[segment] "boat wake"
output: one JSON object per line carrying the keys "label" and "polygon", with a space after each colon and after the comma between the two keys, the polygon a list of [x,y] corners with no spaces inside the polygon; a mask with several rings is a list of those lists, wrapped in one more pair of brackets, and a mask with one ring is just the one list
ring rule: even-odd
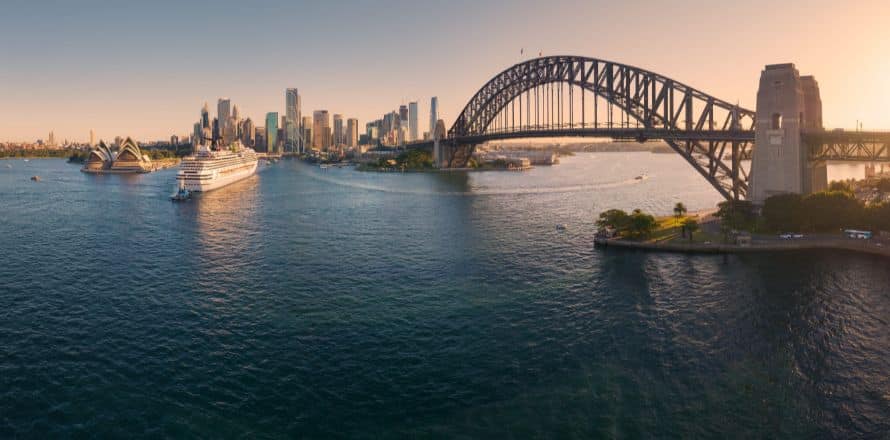
{"label": "boat wake", "polygon": [[395,188],[379,185],[341,180],[318,173],[311,173],[312,177],[320,181],[350,188],[389,193],[423,195],[433,195],[463,197],[513,195],[538,194],[551,194],[585,192],[629,186],[640,184],[649,178],[647,175],[643,178],[634,178],[617,181],[553,187],[535,187],[501,188],[479,187],[473,188],[468,191],[438,191],[425,189]]}

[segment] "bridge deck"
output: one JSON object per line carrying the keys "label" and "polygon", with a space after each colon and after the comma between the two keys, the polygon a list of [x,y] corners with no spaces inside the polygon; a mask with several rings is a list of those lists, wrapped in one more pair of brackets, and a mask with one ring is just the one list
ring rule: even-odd
{"label": "bridge deck", "polygon": [[[480,144],[491,141],[533,138],[570,138],[575,137],[606,138],[618,140],[634,140],[638,141],[657,140],[696,141],[706,142],[710,141],[719,142],[754,142],[754,131],[701,130],[697,131],[679,131],[664,129],[630,128],[572,128],[554,129],[541,127],[524,130],[493,132],[475,136],[464,136],[446,139],[445,142],[460,144]],[[431,148],[433,144],[432,140],[405,144],[407,148]]]}
{"label": "bridge deck", "polygon": [[454,138],[459,143],[482,143],[487,141],[529,138],[587,137],[596,138],[609,138],[619,140],[638,140],[642,141],[655,139],[683,141],[721,141],[754,142],[754,132],[749,130],[730,131],[726,130],[699,130],[691,131],[651,128],[612,128],[596,127],[582,128],[578,127],[570,128],[533,128],[528,129],[493,132],[475,136],[465,136]]}
{"label": "bridge deck", "polygon": [[[619,140],[674,140],[679,141],[754,142],[754,131],[725,131],[719,130],[686,132],[662,129],[630,128],[604,128],[600,127],[551,129],[533,127],[530,129],[489,133],[478,136],[467,136],[445,140],[445,142],[460,144],[480,144],[491,141],[528,138],[586,137],[597,138],[609,138]],[[809,146],[811,160],[818,161],[847,161],[890,162],[890,132],[837,131],[802,132],[803,141]],[[405,148],[421,148],[430,149],[434,146],[432,140],[407,144]],[[750,159],[751,151],[747,151],[745,158]]]}
{"label": "bridge deck", "polygon": [[806,132],[802,134],[803,142],[808,145],[810,158],[819,161],[849,161],[872,162],[890,162],[890,132],[838,131],[822,131],[818,132]]}

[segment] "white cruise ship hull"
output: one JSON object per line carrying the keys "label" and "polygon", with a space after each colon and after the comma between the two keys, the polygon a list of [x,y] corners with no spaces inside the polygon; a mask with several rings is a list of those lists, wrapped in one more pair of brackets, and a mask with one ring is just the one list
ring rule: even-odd
{"label": "white cruise ship hull", "polygon": [[249,154],[206,153],[201,156],[186,158],[182,163],[176,177],[180,188],[184,188],[190,192],[206,192],[221,188],[256,174],[258,162],[253,151],[249,149]]}
{"label": "white cruise ship hull", "polygon": [[205,180],[187,179],[183,186],[191,192],[205,192],[220,188],[231,184],[249,177],[256,173],[257,165],[257,161],[240,170],[233,171],[224,175],[217,172],[217,176],[208,178]]}

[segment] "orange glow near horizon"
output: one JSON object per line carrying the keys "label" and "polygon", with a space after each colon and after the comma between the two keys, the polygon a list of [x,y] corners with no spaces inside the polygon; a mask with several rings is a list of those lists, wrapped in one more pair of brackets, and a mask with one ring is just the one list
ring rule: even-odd
{"label": "orange glow near horizon", "polygon": [[[242,8],[232,13],[222,5],[181,7],[117,6],[89,13],[75,4],[51,17],[31,3],[8,6],[0,20],[0,36],[5,42],[0,73],[0,142],[44,140],[51,129],[58,140],[86,141],[92,128],[100,140],[129,135],[144,141],[189,134],[205,101],[215,115],[216,98],[226,96],[256,122],[264,119],[266,111],[283,113],[285,88],[296,87],[301,91],[303,116],[319,108],[359,119],[361,125],[413,100],[420,102],[420,121],[426,121],[430,96],[439,96],[441,116],[449,127],[471,96],[494,75],[516,63],[537,55],[573,54],[611,60],[654,71],[725,100],[754,110],[759,73],[765,64],[794,62],[802,74],[814,75],[821,86],[825,127],[853,129],[859,120],[867,130],[890,129],[890,31],[890,2],[873,0],[845,2],[752,0],[743,4],[719,4],[703,0],[676,0],[671,8],[649,1],[608,2],[568,0],[540,4],[527,0],[454,3],[446,7],[424,1],[399,3],[406,17],[393,21],[393,27],[362,25],[386,19],[373,4],[350,5],[336,21],[320,7],[282,2],[273,9]],[[221,46],[213,35],[195,29],[194,21],[230,23],[270,21],[269,25],[242,34]],[[301,25],[289,46],[278,29],[290,20]],[[170,16],[169,20],[150,21],[154,26],[131,22],[144,15],[144,20]],[[104,36],[95,36],[95,28],[108,29]],[[429,20],[430,11],[437,11],[437,20]]]}

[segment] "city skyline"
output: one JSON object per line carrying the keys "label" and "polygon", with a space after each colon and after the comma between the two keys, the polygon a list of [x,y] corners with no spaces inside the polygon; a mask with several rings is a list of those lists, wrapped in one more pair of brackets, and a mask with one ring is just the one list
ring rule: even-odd
{"label": "city skyline", "polygon": [[[541,6],[528,2],[462,2],[443,9],[429,2],[391,2],[349,5],[337,17],[345,32],[326,33],[332,20],[320,4],[268,2],[255,6],[227,2],[190,4],[171,10],[147,5],[119,5],[93,1],[75,4],[45,2],[17,3],[6,7],[0,33],[6,40],[20,43],[6,48],[6,62],[0,69],[0,141],[27,141],[43,138],[52,130],[57,138],[87,143],[91,128],[100,139],[127,134],[139,139],[163,139],[191,131],[195,107],[225,96],[238,103],[241,114],[259,119],[268,112],[286,113],[281,95],[288,88],[299,87],[304,112],[328,108],[367,123],[395,105],[440,97],[439,113],[449,127],[468,99],[492,76],[514,64],[538,55],[577,54],[622,62],[682,79],[692,86],[753,108],[758,74],[763,65],[789,61],[820,78],[824,100],[829,103],[825,126],[854,128],[858,121],[870,128],[890,127],[890,117],[882,108],[890,96],[890,65],[881,57],[890,46],[890,32],[881,23],[890,6],[877,0],[841,4],[819,1],[807,5],[775,4],[763,0],[717,7],[707,2],[686,0],[656,15],[645,1],[607,8],[600,2],[563,1]],[[215,45],[201,22],[236,30],[246,26],[251,32],[233,33],[227,45]],[[400,50],[382,50],[374,42],[394,29],[413,38],[403,40]],[[387,18],[382,12],[395,5],[410,18],[388,26],[366,26],[368,22]],[[262,45],[269,38],[282,38],[288,24],[299,24],[300,31],[286,45]],[[820,26],[846,29],[842,38],[833,33],[799,38],[805,28]],[[735,26],[727,26],[706,18],[718,12],[734,16]],[[516,33],[513,24],[534,15],[537,25]],[[456,35],[446,23],[461,21],[463,32]],[[315,35],[322,35],[320,44],[303,44]],[[157,24],[153,26],[133,26],[133,21]],[[697,33],[688,33],[689,23],[696,23]],[[422,105],[420,121],[430,108]],[[248,62],[235,61],[249,53]],[[632,20],[634,32],[626,32]],[[428,20],[434,10],[437,20]]]}
{"label": "city skyline", "polygon": [[568,438],[878,438],[890,431],[890,341],[886,334],[890,295],[890,78],[889,0],[671,0],[459,0],[235,1],[5,0],[0,24],[0,229],[5,257],[0,257],[0,438]]}

